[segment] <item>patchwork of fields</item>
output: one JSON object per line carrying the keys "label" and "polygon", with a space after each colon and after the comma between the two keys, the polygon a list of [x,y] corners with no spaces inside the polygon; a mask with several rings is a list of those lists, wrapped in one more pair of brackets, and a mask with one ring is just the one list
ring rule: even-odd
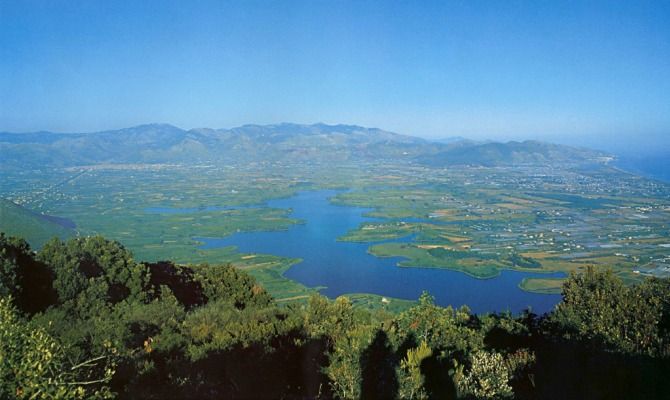
{"label": "patchwork of fields", "polygon": [[[47,170],[3,171],[2,197],[29,211],[69,219],[76,225],[71,234],[86,235],[99,234],[121,241],[141,260],[169,259],[181,263],[232,263],[254,274],[279,301],[301,300],[314,290],[283,277],[283,272],[299,261],[268,254],[241,254],[232,247],[201,249],[197,237],[222,238],[238,232],[282,230],[303,222],[291,217],[291,210],[268,208],[266,200],[291,196],[299,191],[328,188],[347,189],[331,199],[332,204],[370,208],[369,217],[375,218],[342,236],[337,240],[370,243],[369,252],[377,257],[401,257],[398,267],[424,267],[453,269],[477,278],[494,278],[503,269],[539,272],[572,272],[590,265],[611,269],[626,282],[634,282],[646,274],[658,274],[670,255],[670,189],[667,185],[606,167],[591,170],[509,167],[462,167],[432,168],[397,162],[343,164],[335,169],[326,164],[273,162],[226,165],[176,165],[154,164],[100,165]],[[519,283],[522,289],[539,293],[558,293],[562,279],[529,278]],[[11,235],[13,226],[1,226]],[[31,239],[31,231],[21,234]],[[60,237],[67,234],[55,229]]]}

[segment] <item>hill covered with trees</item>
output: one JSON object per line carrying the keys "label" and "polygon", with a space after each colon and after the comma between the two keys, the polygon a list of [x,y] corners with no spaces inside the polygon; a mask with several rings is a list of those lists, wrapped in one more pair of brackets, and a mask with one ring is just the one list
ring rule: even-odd
{"label": "hill covered with trees", "polygon": [[36,253],[23,239],[0,235],[0,398],[197,398],[400,398],[404,399],[449,398],[667,398],[670,386],[666,378],[670,370],[670,282],[651,278],[636,286],[626,286],[610,272],[588,269],[584,274],[571,276],[563,287],[563,301],[548,315],[521,314],[474,315],[466,308],[438,307],[426,292],[414,307],[400,314],[356,309],[345,296],[332,301],[315,294],[308,302],[279,306],[253,278],[231,265],[177,265],[168,261],[145,264],[136,260],[121,244],[98,236],[49,241]]}

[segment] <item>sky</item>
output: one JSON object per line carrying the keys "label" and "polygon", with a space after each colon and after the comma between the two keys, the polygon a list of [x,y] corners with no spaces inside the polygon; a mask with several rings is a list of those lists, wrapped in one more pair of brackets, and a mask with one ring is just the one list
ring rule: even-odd
{"label": "sky", "polygon": [[670,1],[426,1],[233,1],[30,1],[0,0],[0,131],[41,131],[84,132],[119,128],[153,122],[169,123],[184,128],[206,127],[225,128],[251,123],[342,123],[376,127],[407,134],[432,138],[458,136],[500,140],[529,138],[590,143],[670,141]]}

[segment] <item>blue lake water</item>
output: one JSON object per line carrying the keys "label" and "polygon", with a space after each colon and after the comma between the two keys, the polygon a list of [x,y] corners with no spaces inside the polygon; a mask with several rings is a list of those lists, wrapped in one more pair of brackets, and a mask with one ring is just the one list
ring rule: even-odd
{"label": "blue lake water", "polygon": [[660,152],[660,153],[640,155],[624,156],[620,157],[616,162],[615,165],[623,169],[636,174],[670,183],[670,152]]}
{"label": "blue lake water", "polygon": [[272,200],[267,203],[268,207],[292,209],[291,217],[303,220],[304,224],[294,225],[285,231],[263,232],[241,232],[225,238],[194,238],[204,243],[203,249],[231,246],[236,246],[241,252],[272,254],[304,260],[289,269],[284,276],[311,287],[326,286],[321,292],[331,298],[348,293],[370,293],[406,299],[417,299],[424,289],[429,291],[440,305],[468,305],[473,312],[506,311],[519,312],[529,307],[536,313],[549,312],[560,299],[559,295],[532,294],[521,290],[517,286],[524,277],[560,277],[562,274],[535,274],[513,271],[504,271],[496,278],[483,280],[472,278],[462,273],[443,269],[397,267],[400,258],[380,258],[370,255],[367,251],[369,243],[337,242],[337,238],[364,222],[376,220],[362,215],[369,209],[333,205],[328,201],[337,191],[318,191],[302,192],[291,198]]}

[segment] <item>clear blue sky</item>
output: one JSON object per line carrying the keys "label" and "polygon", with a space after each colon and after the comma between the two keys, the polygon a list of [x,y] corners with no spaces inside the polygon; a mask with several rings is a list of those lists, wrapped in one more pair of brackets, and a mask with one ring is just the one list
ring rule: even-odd
{"label": "clear blue sky", "polygon": [[203,127],[230,127],[246,123],[315,122],[360,124],[421,136],[443,137],[459,135],[477,138],[600,138],[627,135],[639,138],[670,136],[670,2],[632,1],[464,1],[306,2],[268,1],[34,1],[0,0],[0,131],[89,131],[124,127],[149,122],[167,122],[184,128]]}

